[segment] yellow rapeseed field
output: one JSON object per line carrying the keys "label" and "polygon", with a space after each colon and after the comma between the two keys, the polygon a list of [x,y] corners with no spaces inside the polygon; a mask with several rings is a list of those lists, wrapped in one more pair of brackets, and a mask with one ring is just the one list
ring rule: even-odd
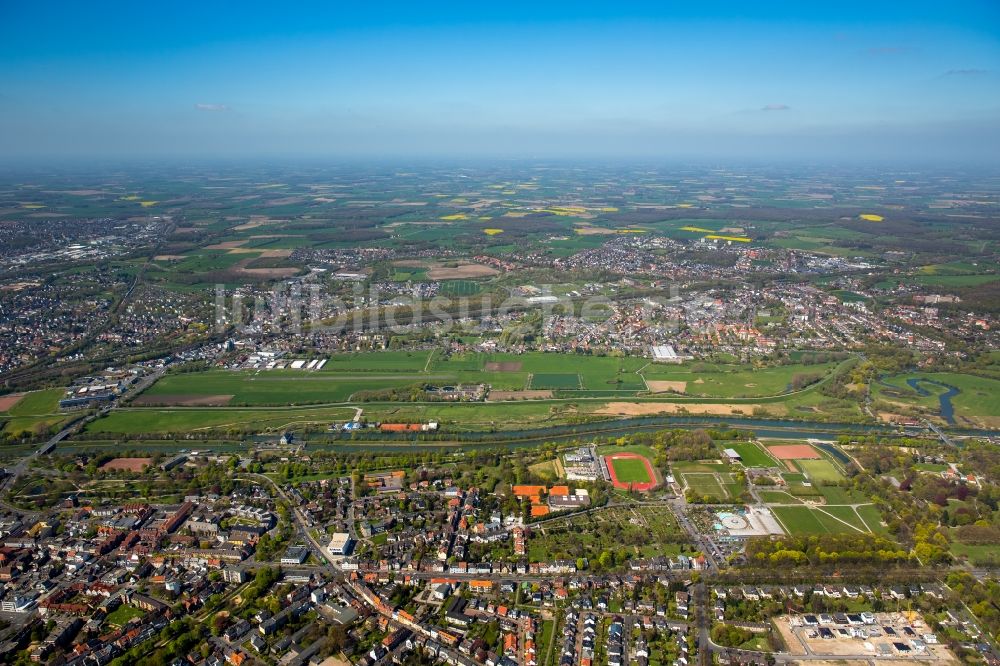
{"label": "yellow rapeseed field", "polygon": [[705,236],[706,239],[715,240],[722,240],[738,242],[751,242],[752,238],[733,236],[729,236],[713,234],[710,234]]}

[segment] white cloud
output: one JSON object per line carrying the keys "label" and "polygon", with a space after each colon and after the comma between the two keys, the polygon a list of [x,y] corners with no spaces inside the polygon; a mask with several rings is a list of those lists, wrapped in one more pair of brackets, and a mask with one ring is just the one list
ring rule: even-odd
{"label": "white cloud", "polygon": [[791,107],[785,104],[768,104],[762,107],[761,111],[783,111],[790,110]]}
{"label": "white cloud", "polygon": [[223,112],[231,110],[227,105],[222,104],[210,103],[197,103],[194,105],[197,110],[209,112]]}

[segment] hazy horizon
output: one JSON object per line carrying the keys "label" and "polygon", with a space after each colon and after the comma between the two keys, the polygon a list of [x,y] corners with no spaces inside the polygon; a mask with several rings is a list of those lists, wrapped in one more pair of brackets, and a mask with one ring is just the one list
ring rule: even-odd
{"label": "hazy horizon", "polygon": [[1000,7],[991,2],[961,1],[945,5],[847,2],[823,9],[776,1],[736,10],[722,3],[596,7],[584,4],[504,8],[380,6],[367,9],[296,5],[276,14],[271,5],[230,7],[173,7],[162,16],[155,8],[113,3],[100,6],[5,6],[0,12],[0,150],[3,160],[57,161],[71,159],[595,159],[735,161],[998,163],[1000,152]]}

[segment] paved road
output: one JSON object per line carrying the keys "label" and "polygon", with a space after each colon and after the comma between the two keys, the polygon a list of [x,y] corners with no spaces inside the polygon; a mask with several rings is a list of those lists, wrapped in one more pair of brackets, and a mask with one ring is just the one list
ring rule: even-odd
{"label": "paved road", "polygon": [[720,559],[721,555],[714,543],[700,532],[688,519],[686,513],[686,502],[682,497],[670,502],[672,511],[677,519],[678,523],[687,533],[692,543],[696,545],[705,557],[710,570],[717,571],[720,567]]}
{"label": "paved road", "polygon": [[275,491],[290,507],[296,531],[302,539],[310,544],[315,552],[324,563],[323,568],[331,572],[340,573],[340,569],[333,566],[335,558],[324,545],[319,543],[310,533],[307,522],[296,502],[290,498],[281,486],[272,479],[262,474],[251,473],[250,476],[271,486]]}

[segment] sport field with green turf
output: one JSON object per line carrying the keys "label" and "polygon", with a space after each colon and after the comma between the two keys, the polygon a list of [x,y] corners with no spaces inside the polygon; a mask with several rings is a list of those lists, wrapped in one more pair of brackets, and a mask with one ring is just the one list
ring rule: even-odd
{"label": "sport field with green turf", "polygon": [[722,449],[731,448],[740,454],[743,464],[748,467],[777,467],[777,462],[756,443],[752,442],[722,442],[717,445]]}
{"label": "sport field with green turf", "polygon": [[886,535],[890,534],[887,526],[882,524],[883,518],[878,508],[873,505],[870,504],[857,507],[856,511],[870,531],[877,534]]}
{"label": "sport field with green turf", "polygon": [[758,494],[763,502],[770,504],[802,504],[802,500],[784,491],[770,490],[758,490]]}
{"label": "sport field with green turf", "polygon": [[835,483],[843,479],[843,477],[836,467],[830,461],[823,459],[815,460],[794,460],[795,463],[808,477],[813,483],[822,482],[830,482]]}
{"label": "sport field with green turf", "polygon": [[726,491],[716,478],[714,474],[706,473],[683,473],[682,477],[685,483],[686,487],[699,496],[705,496],[724,501],[729,497]]}
{"label": "sport field with green turf", "polygon": [[817,488],[825,499],[827,504],[832,505],[860,504],[870,501],[862,494],[852,489],[845,489],[838,486],[825,485],[821,485]]}
{"label": "sport field with green turf", "polygon": [[786,530],[793,535],[825,534],[834,533],[857,533],[857,530],[841,522],[832,516],[807,506],[778,506],[770,508]]}
{"label": "sport field with green turf", "polygon": [[615,474],[618,480],[624,483],[648,483],[654,481],[649,477],[644,460],[636,458],[616,458],[611,461],[614,468]]}
{"label": "sport field with green turf", "polygon": [[817,510],[822,514],[827,514],[853,527],[858,531],[865,532],[869,531],[864,521],[858,515],[853,507],[849,506],[825,506]]}
{"label": "sport field with green turf", "polygon": [[443,295],[454,296],[469,296],[477,294],[481,289],[480,284],[474,281],[468,280],[449,280],[441,283],[439,290]]}

